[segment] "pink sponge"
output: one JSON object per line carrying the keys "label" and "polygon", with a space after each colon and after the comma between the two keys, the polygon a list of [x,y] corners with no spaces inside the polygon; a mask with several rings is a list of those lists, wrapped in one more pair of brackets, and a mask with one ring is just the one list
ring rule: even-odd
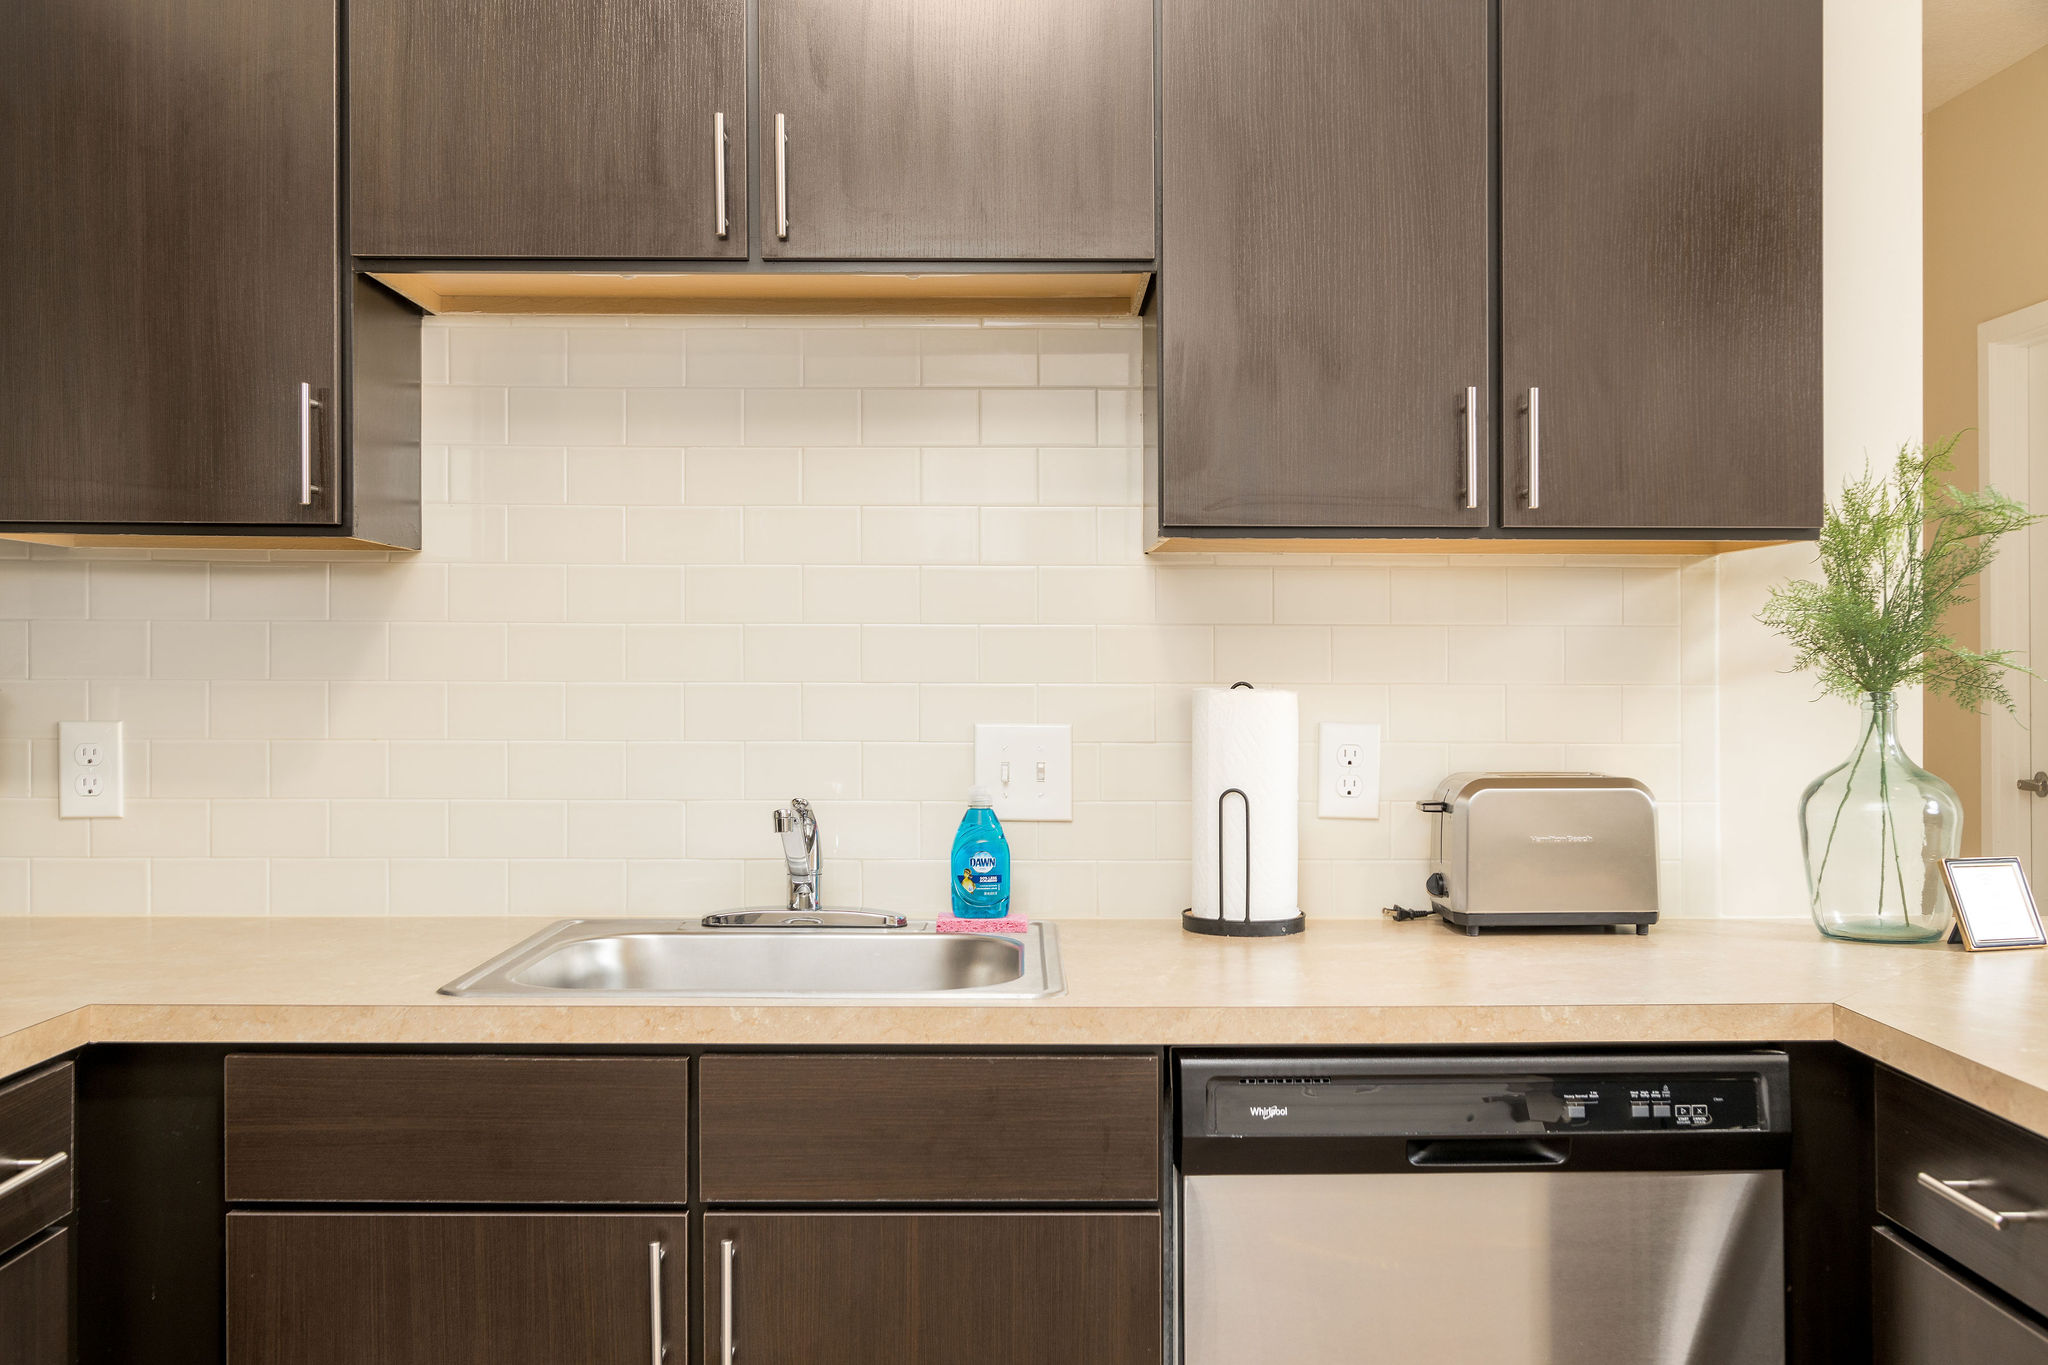
{"label": "pink sponge", "polygon": [[935,923],[936,931],[943,933],[960,933],[1021,934],[1028,929],[1030,922],[1027,918],[1016,916],[982,919],[960,918],[950,915],[941,916]]}

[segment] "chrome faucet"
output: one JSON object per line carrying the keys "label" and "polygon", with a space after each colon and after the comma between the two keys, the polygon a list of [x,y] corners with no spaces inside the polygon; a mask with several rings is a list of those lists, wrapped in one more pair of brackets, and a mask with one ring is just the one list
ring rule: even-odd
{"label": "chrome faucet", "polygon": [[773,825],[783,842],[789,882],[787,907],[790,911],[815,912],[821,908],[819,889],[820,870],[819,835],[817,822],[809,804],[801,798],[793,798],[787,809],[778,809],[773,814]]}

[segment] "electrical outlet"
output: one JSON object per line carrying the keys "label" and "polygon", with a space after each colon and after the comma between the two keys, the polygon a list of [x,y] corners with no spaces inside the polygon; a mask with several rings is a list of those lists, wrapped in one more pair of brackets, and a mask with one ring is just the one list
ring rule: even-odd
{"label": "electrical outlet", "polygon": [[1375,724],[1347,724],[1324,721],[1319,728],[1318,815],[1323,818],[1379,819],[1380,765],[1380,727]]}
{"label": "electrical outlet", "polygon": [[1001,821],[1066,821],[1072,819],[1073,770],[1071,752],[1071,728],[1066,725],[1007,725],[979,724],[975,726],[975,784],[989,788],[994,797],[993,809]]}
{"label": "electrical outlet", "polygon": [[123,817],[125,813],[123,775],[122,722],[61,722],[59,737],[59,789],[61,818]]}

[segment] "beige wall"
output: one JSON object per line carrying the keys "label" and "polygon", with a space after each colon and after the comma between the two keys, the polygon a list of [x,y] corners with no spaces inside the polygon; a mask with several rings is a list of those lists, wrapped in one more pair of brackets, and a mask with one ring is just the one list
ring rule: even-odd
{"label": "beige wall", "polygon": [[[1925,430],[1929,440],[1975,426],[1978,414],[1976,329],[1980,323],[2048,299],[2048,49],[2043,49],[1929,113],[1925,123]],[[1962,792],[1967,809],[1964,852],[1978,854],[1980,772],[1979,721],[1944,701],[1930,700],[1926,709],[1926,764]],[[1956,452],[1960,479],[1974,487],[1979,456],[1975,432],[1969,432]],[[1954,623],[1958,636],[1969,645],[1978,642],[1978,619],[1974,604]]]}

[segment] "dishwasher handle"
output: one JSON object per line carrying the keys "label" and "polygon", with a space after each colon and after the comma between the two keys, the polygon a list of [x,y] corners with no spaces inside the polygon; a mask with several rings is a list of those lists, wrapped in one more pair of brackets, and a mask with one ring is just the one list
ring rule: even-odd
{"label": "dishwasher handle", "polygon": [[1430,1169],[1556,1168],[1567,1164],[1570,1154],[1570,1140],[1546,1140],[1530,1138],[1460,1138],[1412,1140],[1407,1143],[1407,1161],[1413,1167]]}

